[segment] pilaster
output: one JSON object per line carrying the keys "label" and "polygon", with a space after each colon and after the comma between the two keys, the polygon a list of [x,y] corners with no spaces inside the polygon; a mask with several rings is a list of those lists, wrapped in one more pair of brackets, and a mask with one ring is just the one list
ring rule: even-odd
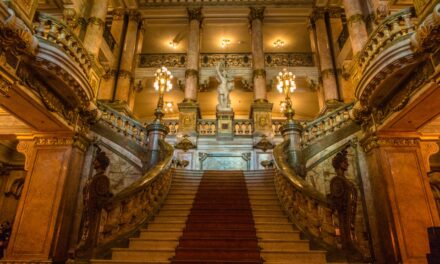
{"label": "pilaster", "polygon": [[89,20],[88,18],[87,28],[83,43],[85,47],[90,54],[96,60],[98,59],[100,47],[103,40],[103,35],[109,0],[93,0]]}
{"label": "pilaster", "polygon": [[252,47],[253,71],[254,97],[254,102],[267,102],[266,74],[265,68],[263,44],[263,33],[262,29],[264,16],[265,7],[250,7],[249,19],[249,23],[251,31]]}
{"label": "pilaster", "polygon": [[372,134],[363,139],[361,143],[365,151],[375,211],[375,219],[369,219],[375,222],[371,226],[379,230],[371,230],[380,236],[373,244],[378,263],[427,263],[426,255],[429,251],[429,244],[427,232],[428,228],[440,224],[439,216],[430,187],[423,153],[423,149],[420,139],[411,135],[399,134],[401,135]]}
{"label": "pilaster", "polygon": [[17,211],[4,261],[61,262],[67,260],[68,239],[77,199],[81,171],[84,157],[84,153],[88,146],[88,142],[85,138],[69,134],[36,134],[36,135],[18,137],[19,143],[16,149],[26,156],[25,168],[27,172],[21,198],[19,202]]}

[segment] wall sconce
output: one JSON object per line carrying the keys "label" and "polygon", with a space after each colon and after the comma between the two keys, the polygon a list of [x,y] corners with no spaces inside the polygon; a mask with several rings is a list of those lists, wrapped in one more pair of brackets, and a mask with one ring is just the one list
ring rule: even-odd
{"label": "wall sconce", "polygon": [[280,101],[280,112],[283,113],[285,112],[287,104],[286,105],[286,101]]}
{"label": "wall sconce", "polygon": [[172,113],[173,111],[173,109],[174,105],[172,101],[166,101],[164,105],[164,111],[167,113]]}
{"label": "wall sconce", "polygon": [[228,39],[222,39],[221,42],[221,47],[224,48],[230,44],[231,44],[231,41]]}
{"label": "wall sconce", "polygon": [[173,48],[174,49],[176,49],[178,45],[178,42],[174,41],[170,41],[169,44],[169,46]]}
{"label": "wall sconce", "polygon": [[274,47],[279,48],[283,47],[285,43],[283,43],[285,42],[279,39],[277,40],[273,43],[273,45]]}

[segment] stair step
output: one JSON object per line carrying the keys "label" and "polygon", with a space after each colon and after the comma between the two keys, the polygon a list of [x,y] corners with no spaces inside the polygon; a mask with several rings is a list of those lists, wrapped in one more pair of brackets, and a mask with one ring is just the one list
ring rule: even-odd
{"label": "stair step", "polygon": [[262,241],[264,241],[268,239],[271,240],[289,240],[289,241],[293,239],[296,240],[300,240],[300,232],[298,231],[285,232],[279,231],[263,231],[257,230],[257,237],[261,238]]}
{"label": "stair step", "polygon": [[178,240],[182,234],[182,232],[180,231],[156,231],[141,229],[140,235],[139,238],[142,239],[174,239]]}
{"label": "stair step", "polygon": [[136,249],[166,249],[174,250],[180,242],[176,239],[167,239],[169,240],[163,239],[148,239],[134,238],[130,238],[130,241],[129,248]]}
{"label": "stair step", "polygon": [[262,250],[261,255],[265,261],[288,261],[292,264],[326,264],[325,251],[292,251],[288,252],[284,251],[276,251]]}
{"label": "stair step", "polygon": [[292,225],[290,224],[260,224],[259,223],[255,224],[255,226],[258,231],[284,231],[286,232],[295,231]]}
{"label": "stair step", "polygon": [[167,249],[158,249],[152,250],[124,248],[112,248],[112,260],[129,260],[140,261],[148,259],[150,261],[158,261],[165,262],[169,260],[174,254],[174,249],[169,250]]}
{"label": "stair step", "polygon": [[168,264],[171,263],[167,260],[168,261],[157,261],[135,260],[132,261],[128,260],[119,260],[101,259],[93,259],[89,261],[91,262],[89,263],[104,264],[151,264]]}
{"label": "stair step", "polygon": [[260,252],[254,248],[242,248],[238,249],[226,248],[215,248],[211,249],[201,248],[182,248],[179,246],[176,250],[175,257],[191,259],[195,258],[200,259],[212,260],[210,259],[219,260],[234,260],[238,259],[241,260],[256,261],[260,259]]}
{"label": "stair step", "polygon": [[282,251],[286,250],[287,251],[306,251],[310,249],[309,242],[304,240],[273,240],[264,240],[259,242],[260,247],[264,250],[273,251],[273,250]]}

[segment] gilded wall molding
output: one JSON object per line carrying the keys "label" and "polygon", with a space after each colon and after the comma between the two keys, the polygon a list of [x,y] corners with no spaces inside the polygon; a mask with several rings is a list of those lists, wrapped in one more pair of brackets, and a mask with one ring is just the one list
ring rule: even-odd
{"label": "gilded wall molding", "polygon": [[104,27],[105,23],[103,20],[97,17],[90,17],[87,22],[88,25],[91,24],[101,27]]}
{"label": "gilded wall molding", "polygon": [[29,171],[30,168],[32,163],[31,160],[31,156],[33,152],[34,142],[35,141],[29,140],[19,140],[19,143],[18,143],[16,148],[18,152],[23,154],[25,157],[25,159],[24,170]]}
{"label": "gilded wall molding", "polygon": [[431,171],[430,161],[430,157],[440,151],[440,147],[437,141],[422,141],[424,140],[420,141],[420,147],[423,158],[426,171],[429,172]]}
{"label": "gilded wall molding", "polygon": [[139,60],[138,67],[149,68],[156,68],[164,66],[169,67],[174,67],[185,68],[187,63],[187,55],[185,54],[176,54],[170,53],[172,54],[140,54],[139,56]]}
{"label": "gilded wall molding", "polygon": [[379,136],[375,134],[371,134],[369,135],[368,135],[360,141],[360,144],[365,152],[367,153],[373,150],[374,149],[381,147],[418,147],[419,145],[420,139],[418,138],[400,137],[391,137]]}
{"label": "gilded wall molding", "polygon": [[[232,1],[216,0],[200,0],[196,1],[178,0],[168,1],[170,0],[139,0],[139,7],[150,7],[173,6],[184,6],[182,7],[194,6],[196,7],[201,5],[208,6],[239,6],[260,5],[265,5],[263,4],[271,5],[275,4],[273,0],[236,0]],[[302,7],[306,6],[308,7],[312,7],[314,3],[314,0],[277,0],[276,3],[277,5],[286,6],[298,6]]]}
{"label": "gilded wall molding", "polygon": [[136,21],[134,22],[139,23],[141,21],[142,17],[138,10],[134,9],[130,9],[128,12],[128,17],[130,21]]}
{"label": "gilded wall molding", "polygon": [[426,51],[431,52],[438,48],[438,43],[440,43],[440,4],[437,4],[434,8],[431,14],[428,15],[425,20],[421,23],[417,29],[415,34],[412,36],[411,41],[412,48],[417,51],[420,52]]}
{"label": "gilded wall molding", "polygon": [[4,97],[9,97],[9,91],[11,90],[12,86],[12,84],[8,81],[2,78],[0,78],[0,95]]}
{"label": "gilded wall molding", "polygon": [[123,20],[126,13],[125,9],[119,8],[115,9],[114,9],[112,13],[113,13],[113,21],[118,21]]}

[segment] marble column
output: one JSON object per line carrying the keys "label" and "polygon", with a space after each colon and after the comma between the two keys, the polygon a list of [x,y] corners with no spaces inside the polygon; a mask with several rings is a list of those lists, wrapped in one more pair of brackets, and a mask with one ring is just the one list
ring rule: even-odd
{"label": "marble column", "polygon": [[264,16],[265,7],[250,7],[249,21],[251,29],[253,68],[254,99],[254,101],[263,102],[267,102],[266,79],[265,62],[264,58],[263,39],[263,33],[262,29]]}
{"label": "marble column", "polygon": [[24,262],[28,261],[41,263],[46,262],[64,263],[67,258],[68,244],[78,193],[80,178],[84,157],[84,153],[88,146],[88,142],[84,139],[70,134],[40,134],[18,138],[19,142],[17,150],[25,155],[25,169],[27,173],[11,234],[4,260],[10,263],[18,261]]}
{"label": "marble column", "polygon": [[93,0],[91,7],[90,16],[88,20],[86,32],[85,37],[83,42],[84,46],[91,55],[97,60],[98,58],[100,47],[103,40],[103,35],[108,6],[109,0]]}
{"label": "marble column", "polygon": [[[317,43],[316,34],[316,29],[314,23],[311,21],[309,21],[308,26],[309,36],[311,45],[311,49],[313,53],[313,56],[315,64],[318,69],[320,69],[320,65],[319,54],[316,43]],[[318,87],[320,88],[317,91],[318,101],[319,105],[319,109],[324,109],[325,105],[325,101],[323,96],[322,87]]]}
{"label": "marble column", "polygon": [[201,24],[203,17],[201,8],[188,8],[187,10],[189,22],[189,35],[188,40],[187,63],[187,68],[185,74],[185,102],[196,102],[197,98],[199,67],[200,40],[200,30]]}
{"label": "marble column", "polygon": [[114,100],[117,101],[119,110],[128,112],[128,113],[132,112],[133,108],[129,106],[132,95],[134,97],[133,84],[133,62],[135,55],[139,24],[141,17],[140,13],[135,10],[130,10],[128,16],[129,14],[129,19],[125,39],[122,48],[122,55],[117,80],[117,86]]}
{"label": "marble column", "polygon": [[267,144],[268,136],[272,135],[272,112],[273,104],[267,101],[266,75],[265,66],[263,35],[263,23],[265,7],[250,7],[249,20],[249,24],[251,32],[253,66],[253,77],[254,101],[252,105],[251,104],[250,118],[254,120],[254,124],[253,143],[255,148],[266,148]]}
{"label": "marble column", "polygon": [[199,105],[197,101],[197,97],[199,76],[199,64],[200,42],[200,33],[201,23],[203,19],[202,8],[189,8],[187,9],[189,24],[189,32],[187,58],[187,68],[185,74],[185,97],[184,101],[178,104],[179,112],[179,129],[178,133],[180,138],[185,135],[189,137],[188,139],[195,145],[197,145],[197,120],[201,117],[200,112]]}
{"label": "marble column", "polygon": [[[394,134],[377,133],[364,138],[361,142],[365,154],[368,171],[368,175],[371,193],[373,212],[369,213],[370,226],[377,230],[372,230],[372,234],[377,234],[378,237],[373,237],[373,245],[376,257],[377,263],[395,264],[400,263],[427,263],[426,254],[430,252],[427,228],[440,225],[439,216],[429,182],[429,178],[427,174],[429,163],[429,157],[426,153],[431,147],[427,148],[421,140],[415,137],[404,133]],[[435,141],[434,144],[438,151],[438,146]]]}
{"label": "marble column", "polygon": [[368,34],[364,17],[362,9],[362,4],[361,0],[344,0],[343,3],[347,19],[349,33],[352,46],[353,54],[356,55],[360,51],[361,51],[368,39]]}
{"label": "marble column", "polygon": [[100,87],[98,94],[98,99],[103,100],[109,101],[113,99],[115,84],[117,68],[119,63],[119,54],[121,47],[121,40],[124,24],[124,20],[125,10],[121,9],[114,9],[113,12],[113,18],[111,28],[111,33],[115,40],[116,44],[113,54],[115,59],[113,64],[109,67],[101,80]]}
{"label": "marble column", "polygon": [[[132,64],[133,72],[140,60],[140,56],[142,52],[144,38],[145,30],[146,20],[142,20],[139,25],[137,37],[135,52],[135,59],[134,57]],[[130,96],[129,105],[129,109],[134,109],[134,106],[137,89],[134,86],[132,96]],[[137,82],[136,84],[133,85],[137,85]]]}
{"label": "marble column", "polygon": [[333,107],[338,104],[339,100],[339,96],[338,87],[336,79],[332,56],[332,51],[330,47],[330,41],[328,35],[326,23],[325,18],[325,9],[316,9],[313,15],[312,19],[315,24],[317,37],[317,47],[319,54],[319,62],[321,74],[322,82],[322,86],[323,96],[325,104],[325,108],[329,109]]}

